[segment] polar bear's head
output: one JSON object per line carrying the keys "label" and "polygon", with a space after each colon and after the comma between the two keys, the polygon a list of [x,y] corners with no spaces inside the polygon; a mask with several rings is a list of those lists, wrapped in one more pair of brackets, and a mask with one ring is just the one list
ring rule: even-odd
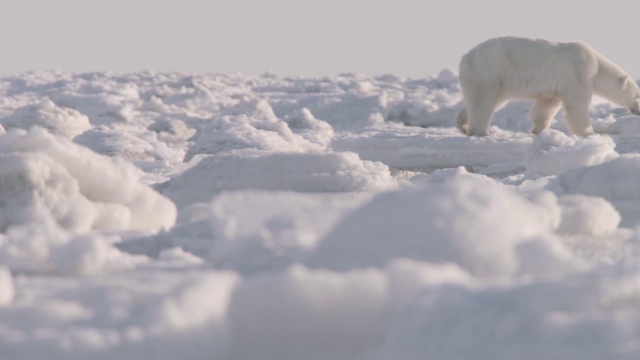
{"label": "polar bear's head", "polygon": [[636,97],[638,98],[634,98],[631,103],[627,106],[628,111],[634,115],[640,115],[640,97]]}
{"label": "polar bear's head", "polygon": [[640,115],[640,99],[636,99],[634,103],[628,108],[629,112],[630,112],[634,115]]}
{"label": "polar bear's head", "polygon": [[629,111],[630,112],[635,115],[640,115],[640,89],[637,84],[633,79],[628,76],[624,76],[619,79],[620,83],[621,95],[621,103],[624,104]]}

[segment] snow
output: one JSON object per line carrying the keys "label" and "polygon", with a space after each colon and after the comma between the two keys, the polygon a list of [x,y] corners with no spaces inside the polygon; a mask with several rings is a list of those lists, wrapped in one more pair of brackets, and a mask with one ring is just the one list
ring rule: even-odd
{"label": "snow", "polygon": [[49,133],[42,128],[36,128],[26,132],[17,130],[9,132],[0,139],[0,180],[3,185],[0,192],[1,206],[0,228],[6,230],[10,225],[44,222],[50,219],[72,232],[105,229],[133,229],[153,231],[171,227],[175,221],[176,214],[175,205],[167,199],[153,191],[148,185],[141,183],[141,171],[125,161],[101,156],[64,138]]}
{"label": "snow", "polygon": [[344,271],[356,268],[382,267],[394,258],[408,258],[437,264],[452,262],[478,277],[506,276],[525,271],[529,260],[520,258],[529,256],[529,252],[519,251],[520,247],[531,242],[539,243],[548,258],[544,259],[547,266],[559,265],[558,271],[572,264],[572,259],[559,248],[547,243],[554,240],[549,238],[560,222],[560,212],[554,196],[548,193],[541,194],[542,198],[531,201],[514,191],[496,183],[489,183],[471,178],[455,177],[445,182],[429,186],[381,194],[337,226],[310,255],[307,264],[312,267]]}
{"label": "snow", "polygon": [[596,166],[578,168],[564,173],[552,180],[548,188],[560,194],[579,194],[598,197],[609,201],[618,211],[622,217],[622,225],[629,227],[636,225],[640,220],[640,207],[636,201],[639,197],[640,185],[637,181],[640,170],[640,154],[626,154],[610,161]]}
{"label": "snow", "polygon": [[0,306],[5,306],[10,304],[13,300],[15,292],[12,275],[6,267],[2,267],[0,270]]}
{"label": "snow", "polygon": [[616,143],[608,136],[592,136],[585,138],[580,138],[574,135],[569,136],[557,130],[550,129],[544,131],[536,137],[531,145],[528,149],[525,157],[526,161],[527,169],[531,176],[540,176],[557,175],[571,169],[601,164],[615,158],[619,155],[615,150]]}
{"label": "snow", "polygon": [[227,190],[252,189],[278,191],[322,192],[343,192],[372,191],[390,188],[395,185],[387,167],[383,163],[362,161],[355,153],[344,152],[318,153],[279,153],[239,152],[203,158],[195,166],[169,181],[161,192],[172,199],[180,207],[199,201],[208,201],[214,194]]}
{"label": "snow", "polygon": [[454,119],[462,100],[456,72],[446,70],[428,79],[407,79],[392,75],[343,74],[318,78],[140,72],[131,74],[43,72],[0,78],[0,347],[0,358],[15,359],[355,359],[636,359],[640,354],[640,187],[639,118],[597,98],[589,112],[598,135],[582,138],[567,134],[560,113],[549,130],[535,136],[529,134],[528,102],[512,102],[496,113],[489,137],[467,137],[457,132]]}
{"label": "snow", "polygon": [[25,106],[15,110],[13,114],[1,120],[5,129],[19,128],[28,129],[34,126],[44,127],[52,133],[60,135],[71,139],[91,128],[88,117],[73,109],[58,107],[54,102],[46,98],[39,103]]}
{"label": "snow", "polygon": [[[333,148],[339,151],[351,151],[359,154],[363,160],[380,161],[394,168],[424,171],[431,171],[452,166],[485,167],[498,163],[522,163],[525,152],[531,142],[530,136],[523,134],[507,134],[500,133],[484,138],[470,138],[466,141],[460,142],[460,132],[452,128],[439,128],[435,130],[419,128],[400,127],[396,125],[364,128],[336,136],[333,142]],[[524,163],[519,166],[524,167]]]}
{"label": "snow", "polygon": [[582,195],[565,195],[558,198],[558,204],[561,209],[561,221],[556,231],[560,233],[577,235],[581,234],[598,235],[613,231],[620,225],[621,218],[617,210],[613,207],[611,203],[600,197],[594,197]]}
{"label": "snow", "polygon": [[246,281],[236,291],[228,313],[233,327],[232,358],[247,359],[318,359],[322,358],[345,359],[357,358],[368,348],[372,347],[384,337],[385,309],[388,294],[386,276],[375,270],[356,271],[345,274],[308,270],[300,266],[293,266],[283,273],[257,276]]}
{"label": "snow", "polygon": [[637,273],[622,273],[610,272],[605,274],[587,274],[573,275],[560,281],[525,283],[504,287],[490,287],[481,292],[472,287],[456,285],[445,288],[427,289],[395,319],[382,347],[380,359],[394,356],[405,359],[445,358],[507,359],[511,358],[616,359],[631,359],[637,356],[638,280]]}

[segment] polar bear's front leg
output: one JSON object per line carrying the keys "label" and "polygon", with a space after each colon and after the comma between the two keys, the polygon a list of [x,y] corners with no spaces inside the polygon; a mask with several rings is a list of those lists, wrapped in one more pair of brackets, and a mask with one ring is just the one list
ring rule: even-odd
{"label": "polar bear's front leg", "polygon": [[531,130],[532,134],[538,134],[549,127],[551,121],[561,107],[561,99],[558,97],[552,97],[550,98],[538,98],[533,105],[530,111],[529,116],[533,126]]}
{"label": "polar bear's front leg", "polygon": [[571,97],[563,99],[565,113],[565,122],[570,131],[579,136],[586,136],[595,134],[590,122],[588,110],[591,98],[591,93],[587,94],[574,94]]}
{"label": "polar bear's front leg", "polygon": [[461,109],[457,115],[456,120],[456,124],[459,129],[463,134],[467,134],[468,122],[468,118],[466,106]]}

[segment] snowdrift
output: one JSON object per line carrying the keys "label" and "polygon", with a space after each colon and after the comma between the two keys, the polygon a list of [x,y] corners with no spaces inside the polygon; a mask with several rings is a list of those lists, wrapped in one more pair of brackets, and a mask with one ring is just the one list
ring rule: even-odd
{"label": "snowdrift", "polygon": [[171,180],[162,190],[163,194],[174,200],[180,207],[199,201],[208,201],[214,194],[227,190],[253,189],[259,190],[312,192],[354,192],[373,191],[393,187],[395,182],[389,173],[388,167],[380,163],[363,161],[354,153],[277,153],[235,152],[230,154],[203,158],[197,165]]}
{"label": "snowdrift", "polygon": [[0,138],[0,152],[2,191],[2,207],[1,228],[5,230],[12,225],[53,221],[63,228],[73,232],[84,232],[90,230],[118,230],[131,229],[153,231],[170,228],[175,222],[176,212],[174,204],[140,182],[141,172],[132,165],[117,159],[102,157],[65,139],[54,136],[42,129],[36,128],[28,132],[18,131],[9,132]]}
{"label": "snowdrift", "polygon": [[622,215],[623,225],[634,226],[640,221],[640,208],[637,203],[639,189],[640,185],[637,180],[640,169],[640,157],[636,154],[626,154],[614,160],[595,166],[578,168],[560,175],[549,184],[549,188],[559,193],[568,194],[580,194],[602,198],[611,202]]}
{"label": "snowdrift", "polygon": [[[530,201],[512,190],[495,183],[460,177],[422,188],[382,194],[338,225],[310,256],[308,262],[310,266],[342,271],[358,268],[381,267],[394,258],[408,258],[435,263],[455,263],[467,271],[479,277],[488,277],[535,271],[562,272],[563,267],[570,267],[572,263],[556,239],[549,238],[559,223],[560,211],[552,195],[545,194],[535,201]],[[526,267],[539,265],[534,262],[545,263],[544,267],[530,269]]]}

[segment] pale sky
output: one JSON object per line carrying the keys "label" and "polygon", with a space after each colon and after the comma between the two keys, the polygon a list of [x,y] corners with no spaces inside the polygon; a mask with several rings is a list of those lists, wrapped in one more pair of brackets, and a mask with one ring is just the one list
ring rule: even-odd
{"label": "pale sky", "polygon": [[474,45],[492,37],[506,35],[541,37],[560,41],[583,40],[626,69],[636,79],[640,78],[640,2],[632,0],[587,1],[569,0],[437,0],[395,0],[391,1],[363,0],[237,0],[233,1],[159,0],[7,0],[0,11],[1,75],[12,75],[31,70],[61,69],[75,72],[104,71],[130,72],[143,70],[221,73],[236,71],[249,75],[257,75],[269,71],[279,75],[323,76],[347,72],[370,74],[392,74],[417,78],[434,74],[445,68],[457,70],[460,57]]}

